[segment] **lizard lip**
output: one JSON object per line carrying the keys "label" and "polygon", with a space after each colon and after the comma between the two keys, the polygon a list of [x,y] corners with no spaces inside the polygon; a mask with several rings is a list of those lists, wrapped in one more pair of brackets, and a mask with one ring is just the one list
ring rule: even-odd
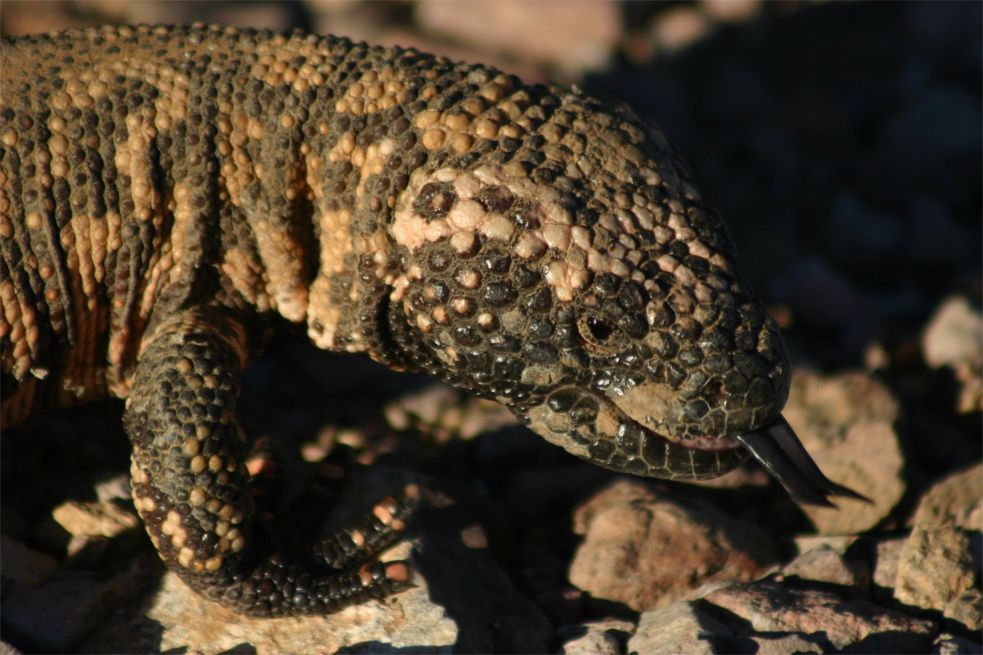
{"label": "lizard lip", "polygon": [[771,424],[736,437],[738,441],[751,453],[788,492],[796,502],[821,506],[834,507],[828,496],[842,496],[872,502],[867,498],[848,488],[830,481],[820,470],[784,417],[780,417]]}
{"label": "lizard lip", "polygon": [[702,457],[721,456],[739,450],[752,454],[796,501],[805,504],[829,507],[836,506],[829,500],[830,496],[848,497],[870,502],[867,498],[850,489],[829,480],[818,467],[786,420],[781,416],[771,423],[737,436],[699,436],[682,439],[665,435],[648,427],[645,423],[653,422],[649,415],[644,415],[644,421],[637,420],[620,408],[623,416],[652,442],[662,442],[669,448],[685,451],[703,453]]}
{"label": "lizard lip", "polygon": [[668,441],[675,445],[692,450],[707,451],[722,451],[733,450],[741,447],[739,440],[732,437],[722,436],[713,437],[709,436],[699,436],[686,438],[685,440],[672,438],[654,431],[641,424],[637,424],[647,435]]}

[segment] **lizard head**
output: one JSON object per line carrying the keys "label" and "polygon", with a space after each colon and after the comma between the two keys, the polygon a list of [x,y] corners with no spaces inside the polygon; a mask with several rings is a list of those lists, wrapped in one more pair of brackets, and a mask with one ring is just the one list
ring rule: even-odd
{"label": "lizard head", "polygon": [[390,323],[410,362],[458,386],[505,403],[531,430],[576,455],[613,470],[664,478],[709,478],[725,473],[754,453],[798,497],[820,503],[833,489],[809,473],[811,460],[780,416],[789,389],[790,365],[778,328],[741,277],[729,235],[719,216],[704,206],[686,168],[660,133],[623,108],[615,108],[569,93],[552,107],[550,117],[519,140],[458,165],[415,170],[394,209],[391,233],[404,262],[390,299]]}

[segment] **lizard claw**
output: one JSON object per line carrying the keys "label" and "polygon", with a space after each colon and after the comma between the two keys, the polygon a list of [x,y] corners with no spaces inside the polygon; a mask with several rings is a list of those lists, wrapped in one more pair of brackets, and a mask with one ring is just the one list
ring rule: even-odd
{"label": "lizard claw", "polygon": [[367,514],[346,527],[327,536],[315,544],[313,553],[316,561],[336,570],[344,570],[362,562],[367,562],[398,540],[404,535],[409,517],[419,504],[420,493],[418,485],[409,484],[398,494],[386,498],[375,504]]}

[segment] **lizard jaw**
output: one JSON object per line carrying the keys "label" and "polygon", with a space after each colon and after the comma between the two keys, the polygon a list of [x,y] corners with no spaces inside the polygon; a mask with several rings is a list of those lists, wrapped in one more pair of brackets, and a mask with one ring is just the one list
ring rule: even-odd
{"label": "lizard jaw", "polygon": [[548,397],[546,402],[534,406],[519,416],[531,428],[550,442],[563,448],[569,452],[604,468],[636,475],[672,479],[708,479],[724,474],[746,460],[750,453],[736,439],[707,437],[683,440],[665,436],[641,424],[609,398],[581,390],[565,389]]}
{"label": "lizard jaw", "polygon": [[[773,422],[735,437],[698,437],[684,440],[665,436],[641,424],[611,400],[591,393],[569,390],[577,399],[572,402],[548,402],[532,407],[525,416],[531,428],[549,441],[580,457],[606,468],[631,474],[672,479],[704,479],[716,477],[735,468],[752,454],[798,503],[832,507],[829,496],[848,497],[868,501],[865,497],[825,477],[784,418],[780,416]],[[592,410],[577,414],[578,406]]]}

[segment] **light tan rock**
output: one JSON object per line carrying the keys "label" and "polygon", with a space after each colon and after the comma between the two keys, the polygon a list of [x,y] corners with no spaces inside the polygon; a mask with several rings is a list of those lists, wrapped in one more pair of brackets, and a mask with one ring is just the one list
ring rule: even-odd
{"label": "light tan rock", "polygon": [[930,320],[922,336],[922,347],[926,363],[935,368],[949,366],[962,386],[957,408],[962,412],[980,411],[983,407],[983,343],[983,315],[978,309],[971,307],[967,299],[961,296],[953,296],[943,302]]}
{"label": "light tan rock", "polygon": [[851,587],[861,587],[867,584],[869,576],[865,566],[860,562],[846,560],[831,548],[825,545],[807,551],[799,555],[782,569],[782,575],[786,577],[793,576],[803,580],[809,580]]}
{"label": "light tan rock", "polygon": [[416,5],[416,19],[424,31],[444,35],[457,41],[494,52],[506,52],[520,58],[547,62],[568,75],[603,67],[613,52],[622,31],[620,12],[617,3],[610,0],[583,2],[565,0],[550,2],[524,2],[513,0],[459,4],[435,0],[423,0]]}
{"label": "light tan rock", "polygon": [[733,634],[730,628],[703,612],[692,602],[680,601],[664,607],[642,613],[637,630],[628,643],[628,652],[633,653],[646,653],[700,655],[709,655],[719,652],[714,646],[713,638],[728,637]]}
{"label": "light tan rock", "polygon": [[754,583],[732,585],[708,594],[704,600],[727,610],[748,621],[755,632],[789,632],[807,634],[824,633],[825,637],[835,649],[843,649],[853,644],[879,638],[884,640],[884,648],[872,652],[895,652],[902,644],[906,645],[905,652],[916,652],[927,647],[929,638],[937,628],[933,621],[919,619],[860,600],[847,601],[829,592],[794,589],[777,585],[769,580]]}
{"label": "light tan rock", "polygon": [[618,601],[639,610],[663,606],[708,582],[754,579],[776,558],[770,538],[755,526],[739,522],[708,505],[691,500],[681,500],[651,491],[638,481],[620,480],[598,493],[575,512],[574,531],[585,536],[584,541],[577,550],[570,568],[570,581],[595,597]]}
{"label": "light tan rock", "polygon": [[969,530],[983,531],[983,525],[980,521],[983,507],[983,464],[976,463],[963,471],[953,474],[933,486],[922,496],[912,520],[913,525],[925,523],[942,524],[950,524]]}
{"label": "light tan rock", "polygon": [[858,534],[876,525],[887,516],[903,495],[906,487],[902,473],[904,462],[894,427],[898,411],[897,403],[886,387],[866,373],[858,372],[826,377],[808,371],[794,375],[789,400],[783,414],[827,477],[870,498],[871,503],[840,497],[834,498],[835,508],[804,506],[803,510],[821,534]]}
{"label": "light tan rock", "polygon": [[900,602],[922,608],[943,610],[954,600],[972,588],[975,574],[970,549],[970,540],[967,532],[955,526],[921,523],[914,527],[899,556],[894,595]]}

